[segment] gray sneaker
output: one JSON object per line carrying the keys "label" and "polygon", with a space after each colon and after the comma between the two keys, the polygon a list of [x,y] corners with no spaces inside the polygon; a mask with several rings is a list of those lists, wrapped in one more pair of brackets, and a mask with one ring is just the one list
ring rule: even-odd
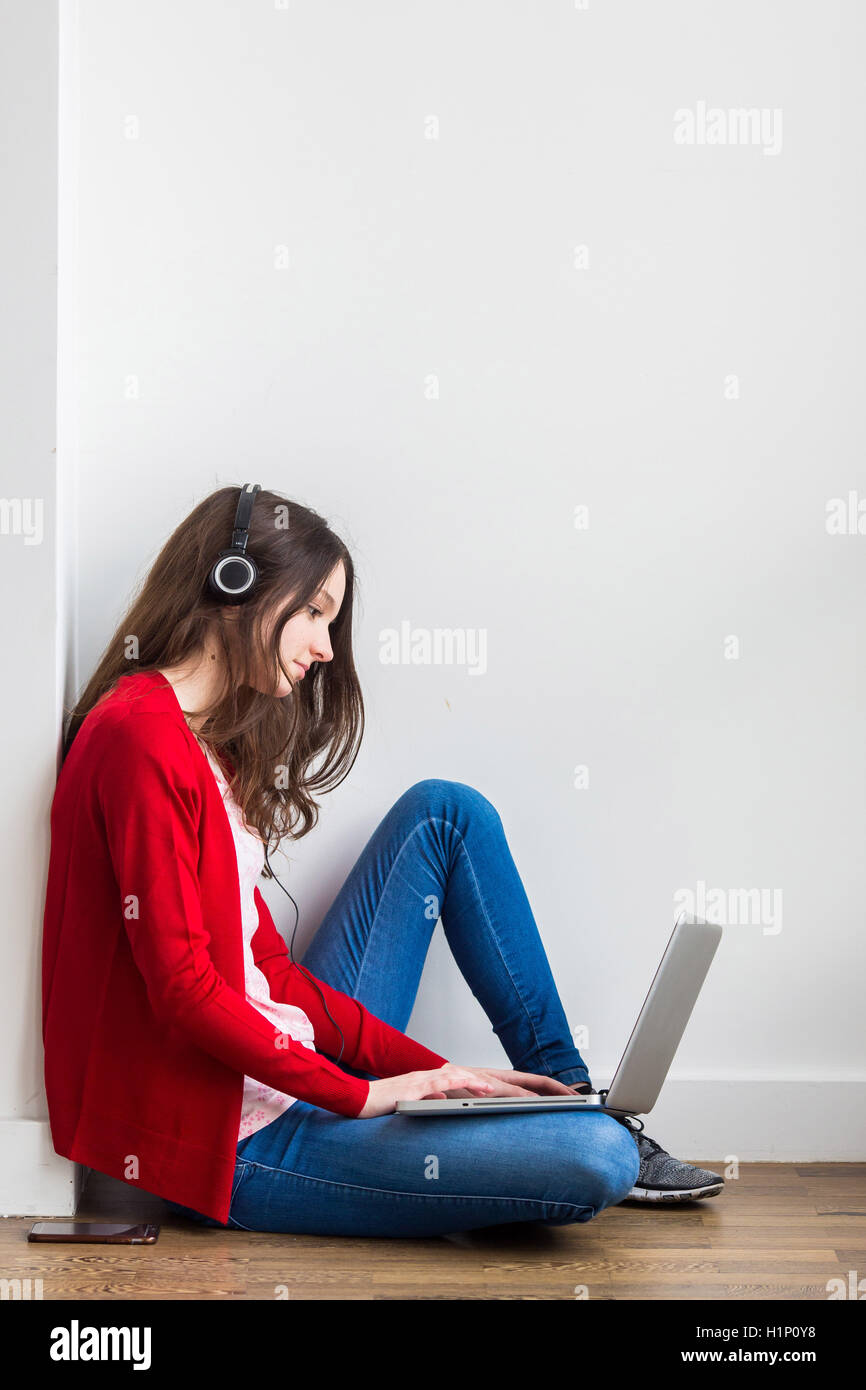
{"label": "gray sneaker", "polygon": [[627,1116],[624,1121],[637,1142],[640,1158],[640,1168],[636,1182],[625,1200],[648,1202],[678,1202],[708,1198],[719,1194],[724,1186],[724,1178],[711,1171],[680,1161],[661,1148],[659,1144],[633,1125],[633,1117]]}
{"label": "gray sneaker", "polygon": [[[678,1202],[708,1198],[719,1194],[724,1188],[724,1178],[714,1172],[680,1161],[661,1148],[659,1144],[643,1132],[643,1123],[630,1115],[618,1121],[629,1129],[637,1144],[640,1157],[639,1173],[635,1184],[624,1201],[657,1202]],[[606,1095],[606,1091],[598,1092],[587,1083],[581,1083],[570,1087],[577,1092]]]}

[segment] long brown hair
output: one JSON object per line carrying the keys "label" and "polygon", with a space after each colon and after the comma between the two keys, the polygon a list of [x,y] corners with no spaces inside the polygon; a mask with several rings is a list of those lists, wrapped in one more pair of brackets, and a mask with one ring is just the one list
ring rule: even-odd
{"label": "long brown hair", "polygon": [[[364,730],[364,705],[351,647],[355,574],[348,548],[317,512],[271,491],[261,490],[255,498],[246,549],[260,572],[252,595],[226,618],[218,598],[209,592],[206,578],[220,551],[229,547],[240,489],[226,486],[210,494],[180,523],[163,547],[107,645],[90,680],[70,712],[63,743],[64,760],[86,715],[123,675],[196,662],[210,634],[222,648],[225,682],[215,701],[204,710],[199,736],[218,756],[224,752],[231,761],[230,787],[249,825],[256,829],[269,849],[287,834],[299,840],[317,825],[319,807],[312,794],[330,791],[346,778],[357,756]],[[261,693],[248,682],[256,673],[285,671],[278,652],[284,623],[311,602],[340,561],[345,570],[345,591],[341,609],[329,628],[333,660],[314,664],[286,697]],[[262,641],[261,621],[276,612],[276,620],[266,642]],[[312,771],[311,762],[324,752],[324,760]]]}

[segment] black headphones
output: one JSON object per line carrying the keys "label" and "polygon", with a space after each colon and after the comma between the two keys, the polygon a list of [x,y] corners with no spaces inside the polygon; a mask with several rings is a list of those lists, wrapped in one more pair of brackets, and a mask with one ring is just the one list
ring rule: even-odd
{"label": "black headphones", "polygon": [[[210,592],[225,604],[239,604],[247,600],[259,576],[259,571],[253,559],[246,552],[252,510],[256,495],[261,489],[259,484],[248,483],[241,488],[235,518],[230,548],[220,551],[217,559],[209,572],[207,584]],[[272,877],[291,900],[295,908],[296,918],[288,950],[290,960],[315,986],[322,1000],[326,1013],[341,1037],[341,1046],[336,1062],[342,1057],[345,1041],[342,1031],[331,1014],[318,983],[293,956],[293,945],[299,919],[297,903],[275,874],[269,861],[267,846],[264,847],[264,857]]]}
{"label": "black headphones", "polygon": [[224,604],[238,604],[247,600],[258,578],[259,572],[254,560],[246,553],[246,549],[254,500],[261,488],[259,484],[248,483],[241,488],[235,519],[230,548],[221,551],[208,576],[208,590]]}

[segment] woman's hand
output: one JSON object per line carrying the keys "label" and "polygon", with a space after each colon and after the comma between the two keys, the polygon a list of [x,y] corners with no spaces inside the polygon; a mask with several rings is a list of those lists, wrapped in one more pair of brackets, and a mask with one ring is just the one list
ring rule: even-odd
{"label": "woman's hand", "polygon": [[369,1084],[368,1098],[357,1118],[367,1118],[376,1117],[395,1112],[397,1100],[446,1099],[457,1088],[465,1087],[457,1093],[474,1096],[490,1094],[494,1083],[487,1078],[476,1075],[474,1070],[451,1063],[447,1063],[440,1068],[373,1080]]}
{"label": "woman's hand", "polygon": [[429,1071],[421,1071],[370,1081],[367,1101],[357,1118],[371,1118],[395,1112],[397,1100],[438,1099],[485,1096],[527,1096],[541,1094],[575,1094],[565,1084],[553,1078],[529,1073],[487,1068],[469,1068],[447,1063],[443,1067]]}
{"label": "woman's hand", "polygon": [[[479,1078],[489,1080],[494,1088],[485,1094],[497,1096],[517,1096],[559,1094],[571,1096],[575,1094],[569,1086],[552,1077],[506,1069],[482,1068],[471,1068],[472,1072]],[[473,1092],[465,1089],[449,1090],[448,1098],[458,1098],[472,1096]]]}

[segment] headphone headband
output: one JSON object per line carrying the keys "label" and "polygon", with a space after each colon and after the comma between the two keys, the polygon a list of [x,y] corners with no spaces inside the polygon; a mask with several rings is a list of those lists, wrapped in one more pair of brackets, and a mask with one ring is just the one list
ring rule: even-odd
{"label": "headphone headband", "polygon": [[241,552],[245,551],[255,495],[260,491],[260,484],[245,484],[241,490],[237,508],[231,544],[232,548],[238,548]]}

